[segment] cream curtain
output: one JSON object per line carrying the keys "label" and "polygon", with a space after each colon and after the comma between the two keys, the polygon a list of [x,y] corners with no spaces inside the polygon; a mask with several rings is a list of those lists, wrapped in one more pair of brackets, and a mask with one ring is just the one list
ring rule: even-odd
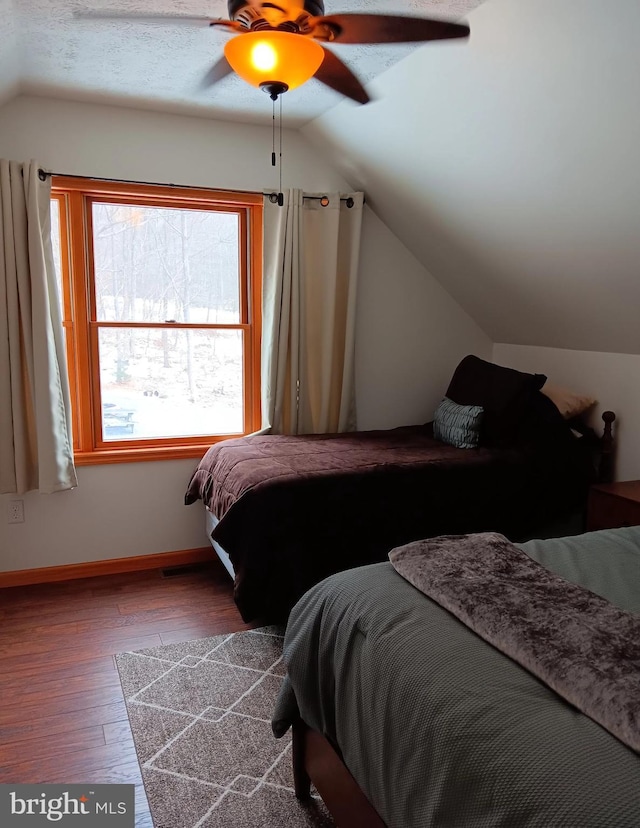
{"label": "cream curtain", "polygon": [[69,394],[62,326],[50,236],[50,179],[40,180],[36,161],[24,164],[0,160],[0,493],[22,493],[34,490],[46,493],[73,488],[77,483],[73,459]]}
{"label": "cream curtain", "polygon": [[[297,190],[290,190],[284,194],[284,206],[279,206],[266,197],[264,207],[264,256],[262,378],[263,431],[279,434],[340,432],[354,430],[356,423],[354,361],[356,292],[363,204],[363,194],[324,193],[329,203],[324,207],[320,197]],[[346,198],[352,199],[353,206],[347,207]]]}

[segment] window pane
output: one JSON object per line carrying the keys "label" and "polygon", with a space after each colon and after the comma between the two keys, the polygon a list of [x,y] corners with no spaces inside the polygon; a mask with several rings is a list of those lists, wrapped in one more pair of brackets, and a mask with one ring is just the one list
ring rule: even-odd
{"label": "window pane", "polygon": [[60,224],[60,218],[59,201],[53,198],[50,203],[51,207],[51,237],[54,263],[58,289],[58,295],[61,313],[64,319],[62,300],[63,295],[62,278],[61,253]]}
{"label": "window pane", "polygon": [[243,433],[243,333],[238,330],[223,330],[102,328],[99,333],[100,369],[103,435],[104,441]]}
{"label": "window pane", "polygon": [[239,216],[235,213],[103,203],[93,203],[92,208],[97,319],[103,321],[148,322],[235,323],[240,322],[239,259]]}

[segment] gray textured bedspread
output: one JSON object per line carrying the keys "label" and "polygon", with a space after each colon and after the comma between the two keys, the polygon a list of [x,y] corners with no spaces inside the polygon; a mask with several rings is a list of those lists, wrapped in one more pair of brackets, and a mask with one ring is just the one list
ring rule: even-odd
{"label": "gray textured bedspread", "polygon": [[[287,629],[284,652],[289,671],[274,714],[274,731],[281,734],[297,714],[336,745],[352,773],[389,828],[640,828],[640,757],[526,671],[483,640],[397,574],[390,564],[383,563],[333,575],[309,591],[293,609]],[[628,612],[640,612],[640,528],[613,530],[551,541],[533,541],[520,545],[533,558],[569,580],[586,586]]]}
{"label": "gray textured bedspread", "polygon": [[622,610],[603,597],[550,571],[499,533],[488,532],[462,535],[450,535],[416,541],[391,550],[389,558],[396,571],[417,589],[446,609],[483,639],[535,675],[558,694],[640,754],[640,614]]}

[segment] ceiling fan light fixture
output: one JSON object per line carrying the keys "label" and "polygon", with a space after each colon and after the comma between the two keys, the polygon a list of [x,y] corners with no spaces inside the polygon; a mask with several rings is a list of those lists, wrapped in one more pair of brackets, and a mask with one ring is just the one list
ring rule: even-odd
{"label": "ceiling fan light fixture", "polygon": [[317,71],[324,59],[324,50],[316,41],[303,35],[283,31],[265,30],[240,34],[228,41],[224,48],[225,57],[235,72],[248,83],[256,87],[263,87],[274,84],[292,89],[300,86],[309,80]]}

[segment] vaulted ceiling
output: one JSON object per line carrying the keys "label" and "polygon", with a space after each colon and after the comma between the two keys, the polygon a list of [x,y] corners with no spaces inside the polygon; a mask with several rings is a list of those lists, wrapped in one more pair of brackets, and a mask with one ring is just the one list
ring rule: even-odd
{"label": "vaulted ceiling", "polygon": [[[453,0],[327,1],[328,11],[373,10],[465,19],[472,28],[469,42],[434,43],[416,47],[342,47],[341,55],[364,80],[374,102],[360,107],[312,81],[285,97],[285,116],[356,188],[365,190],[368,204],[495,342],[640,355],[640,164],[638,159],[640,143],[640,1],[624,0],[607,5],[600,0]],[[269,99],[231,76],[204,96],[195,90],[200,77],[220,55],[224,35],[154,26],[84,23],[72,19],[72,8],[136,9],[226,16],[226,3],[215,0],[0,0],[0,103],[21,91],[260,122],[271,117]]]}
{"label": "vaulted ceiling", "polygon": [[335,159],[339,169],[354,186],[364,189],[374,210],[495,342],[616,353],[640,354],[640,53],[640,1],[618,0],[613,5],[592,0],[489,0],[468,15],[472,38],[464,49],[433,54],[425,49],[416,50],[369,85],[377,101],[355,113],[341,103],[302,131]]}

